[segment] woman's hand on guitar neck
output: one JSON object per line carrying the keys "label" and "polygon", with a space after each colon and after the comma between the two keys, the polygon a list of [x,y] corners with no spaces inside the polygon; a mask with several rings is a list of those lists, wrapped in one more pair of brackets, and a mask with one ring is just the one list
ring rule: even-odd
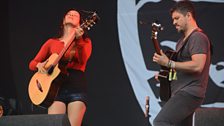
{"label": "woman's hand on guitar neck", "polygon": [[76,30],[75,34],[75,38],[78,39],[84,34],[84,31],[81,27],[77,27]]}
{"label": "woman's hand on guitar neck", "polygon": [[155,62],[160,65],[165,66],[167,67],[168,61],[169,63],[169,58],[165,55],[166,54],[162,52],[164,51],[160,50],[160,54],[162,55],[160,55],[156,53],[154,53],[153,60],[153,62]]}

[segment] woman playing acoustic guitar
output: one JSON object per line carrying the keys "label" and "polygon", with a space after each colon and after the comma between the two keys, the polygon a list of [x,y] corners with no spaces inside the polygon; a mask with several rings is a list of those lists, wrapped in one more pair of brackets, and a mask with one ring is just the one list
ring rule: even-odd
{"label": "woman playing acoustic guitar", "polygon": [[[35,94],[33,98],[30,94],[37,92],[44,94],[46,90],[47,90],[47,95],[41,103],[36,105],[48,106],[48,114],[63,114],[67,113],[71,126],[81,126],[82,120],[84,116],[86,110],[87,100],[87,86],[85,74],[86,65],[89,58],[92,50],[92,46],[90,38],[85,34],[84,29],[80,24],[82,24],[80,14],[78,11],[72,9],[67,12],[64,17],[61,26],[61,30],[59,33],[58,37],[50,38],[44,43],[34,59],[30,62],[29,67],[31,71],[37,71],[37,77],[30,82],[30,85],[35,85],[29,87],[30,96],[31,100],[40,98]],[[45,89],[45,86],[49,83],[50,89]],[[56,93],[52,96],[50,95]],[[52,90],[51,87],[54,87]],[[56,88],[54,86],[57,85]]]}

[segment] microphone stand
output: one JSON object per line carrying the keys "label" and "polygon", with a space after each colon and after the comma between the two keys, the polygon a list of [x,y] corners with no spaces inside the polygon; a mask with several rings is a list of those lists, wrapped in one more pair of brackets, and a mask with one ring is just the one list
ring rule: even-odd
{"label": "microphone stand", "polygon": [[150,96],[146,96],[146,100],[144,101],[146,101],[145,106],[145,117],[147,124],[147,126],[151,126],[150,122],[149,121],[150,116],[151,117],[149,113],[150,107],[149,100],[150,102],[149,97]]}

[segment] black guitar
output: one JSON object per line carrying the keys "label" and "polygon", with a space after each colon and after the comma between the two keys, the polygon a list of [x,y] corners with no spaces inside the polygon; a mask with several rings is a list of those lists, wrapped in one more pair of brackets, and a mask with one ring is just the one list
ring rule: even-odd
{"label": "black guitar", "polygon": [[[173,71],[169,68],[162,66],[161,67],[158,78],[160,82],[160,98],[162,101],[166,101],[170,98],[171,94],[171,91],[170,82],[174,79],[172,75],[174,75],[174,71]],[[152,23],[152,34],[151,39],[153,43],[155,50],[157,54],[160,54],[160,49],[161,51],[158,40],[157,39],[158,32],[163,30],[163,26],[162,28],[161,24],[156,23]],[[176,52],[171,50],[167,50],[165,53],[168,57],[170,59],[175,61],[176,59]]]}

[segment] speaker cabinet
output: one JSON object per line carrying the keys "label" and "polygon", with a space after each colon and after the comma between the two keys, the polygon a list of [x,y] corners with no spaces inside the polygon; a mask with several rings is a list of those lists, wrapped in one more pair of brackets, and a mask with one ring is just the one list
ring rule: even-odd
{"label": "speaker cabinet", "polygon": [[0,126],[70,126],[70,124],[68,118],[66,114],[57,114],[53,115],[43,114],[38,114],[34,115],[20,115],[4,116],[0,118]]}
{"label": "speaker cabinet", "polygon": [[202,108],[198,109],[195,113],[194,118],[194,126],[224,126],[224,108]]}

